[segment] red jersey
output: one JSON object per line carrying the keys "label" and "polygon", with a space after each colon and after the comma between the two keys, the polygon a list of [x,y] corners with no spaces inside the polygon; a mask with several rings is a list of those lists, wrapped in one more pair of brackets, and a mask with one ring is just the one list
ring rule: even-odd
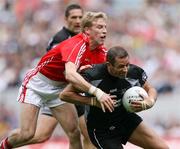
{"label": "red jersey", "polygon": [[62,42],[55,47],[43,56],[38,64],[36,68],[37,70],[48,78],[55,81],[66,81],[65,78],[64,74],[65,68],[65,63],[70,61],[79,67],[83,65],[92,64],[96,64],[105,62],[106,58],[106,54],[107,52],[106,48],[102,45],[91,51],[89,45],[89,40],[87,36],[83,33],[81,33],[73,37]]}

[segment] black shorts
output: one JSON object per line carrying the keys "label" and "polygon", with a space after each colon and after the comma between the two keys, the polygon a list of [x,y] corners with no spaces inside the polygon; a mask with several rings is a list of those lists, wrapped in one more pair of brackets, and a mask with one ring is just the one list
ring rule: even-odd
{"label": "black shorts", "polygon": [[114,125],[107,127],[109,128],[103,128],[103,125],[102,128],[92,128],[87,125],[89,135],[92,143],[99,149],[103,148],[104,149],[123,149],[122,143],[123,144],[125,145],[127,142],[132,133],[136,128],[142,121],[142,118],[137,115],[133,113],[128,115],[127,116],[121,123]]}
{"label": "black shorts", "polygon": [[[84,114],[85,110],[85,106],[83,105],[75,105],[77,111],[78,117],[82,116]],[[50,116],[54,116],[53,115],[51,111],[48,107],[42,107],[41,110],[41,114]]]}

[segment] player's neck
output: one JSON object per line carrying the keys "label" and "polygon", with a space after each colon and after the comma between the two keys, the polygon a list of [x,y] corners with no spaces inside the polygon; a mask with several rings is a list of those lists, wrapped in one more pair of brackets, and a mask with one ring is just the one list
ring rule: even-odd
{"label": "player's neck", "polygon": [[72,37],[73,36],[77,34],[78,33],[76,33],[72,31],[67,27],[64,27],[69,33]]}
{"label": "player's neck", "polygon": [[98,43],[94,42],[91,40],[89,42],[90,50],[94,50],[95,49],[99,46],[100,46]]}

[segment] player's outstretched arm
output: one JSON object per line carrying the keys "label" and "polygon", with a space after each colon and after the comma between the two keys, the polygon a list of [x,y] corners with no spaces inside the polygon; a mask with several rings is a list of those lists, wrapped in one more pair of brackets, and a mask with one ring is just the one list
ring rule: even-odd
{"label": "player's outstretched arm", "polygon": [[[92,97],[84,96],[81,94],[79,93],[82,93],[71,85],[73,84],[69,84],[60,94],[59,96],[61,100],[72,103],[77,104],[84,104],[99,107],[97,108],[102,108],[102,104],[101,106],[102,103],[99,102],[96,97]],[[109,109],[106,105],[104,105],[105,109],[108,109],[111,113],[111,109]],[[112,98],[114,98],[114,96],[109,96]]]}
{"label": "player's outstretched arm", "polygon": [[114,109],[114,105],[113,101],[110,96],[110,95],[107,94],[100,89],[95,87],[85,80],[77,71],[77,67],[74,63],[70,62],[67,62],[65,65],[65,74],[66,80],[70,83],[76,88],[81,91],[85,92],[89,92],[88,93],[95,96],[100,103],[103,111],[105,112],[105,108],[112,112]]}
{"label": "player's outstretched arm", "polygon": [[73,84],[68,84],[64,89],[59,95],[59,97],[61,100],[75,104],[80,104],[91,105],[91,97],[84,96],[83,97],[81,93],[82,93],[81,91],[77,89],[73,86],[71,85]]}

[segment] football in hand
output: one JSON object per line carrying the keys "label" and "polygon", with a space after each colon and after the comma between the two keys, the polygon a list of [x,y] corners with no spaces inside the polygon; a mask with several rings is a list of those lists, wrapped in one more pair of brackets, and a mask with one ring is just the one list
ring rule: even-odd
{"label": "football in hand", "polygon": [[142,97],[143,94],[146,98],[148,96],[147,92],[141,87],[137,86],[133,86],[135,87],[132,87],[127,90],[126,91],[123,96],[122,101],[124,108],[129,112],[135,112],[131,107],[130,105],[132,101],[143,100],[144,100]]}

